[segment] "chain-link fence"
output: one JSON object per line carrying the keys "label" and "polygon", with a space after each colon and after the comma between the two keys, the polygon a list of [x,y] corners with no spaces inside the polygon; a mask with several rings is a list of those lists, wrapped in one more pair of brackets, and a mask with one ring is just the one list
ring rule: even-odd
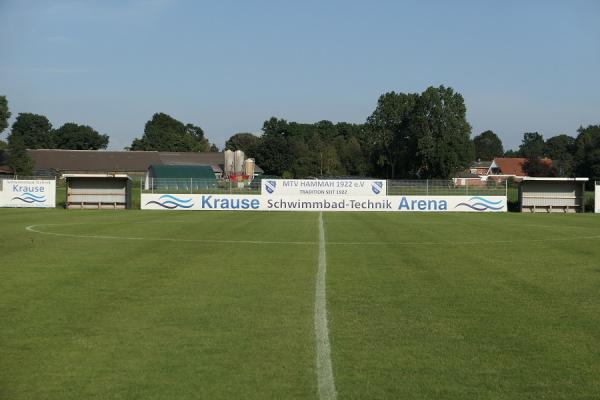
{"label": "chain-link fence", "polygon": [[[472,181],[456,179],[452,180],[387,180],[387,195],[417,195],[422,196],[445,195],[507,195],[508,188],[507,181]],[[211,180],[191,178],[151,178],[141,183],[142,193],[176,193],[199,194],[261,194],[261,188],[260,179],[252,182],[236,182],[224,180]]]}
{"label": "chain-link fence", "polygon": [[500,181],[490,180],[486,181],[474,180],[463,180],[459,178],[450,180],[387,180],[387,195],[416,195],[423,196],[446,195],[507,195],[507,181]]}
{"label": "chain-link fence", "polygon": [[209,179],[185,178],[151,178],[141,183],[142,193],[159,193],[216,194],[260,194],[260,181],[250,182],[236,182],[223,180]]}

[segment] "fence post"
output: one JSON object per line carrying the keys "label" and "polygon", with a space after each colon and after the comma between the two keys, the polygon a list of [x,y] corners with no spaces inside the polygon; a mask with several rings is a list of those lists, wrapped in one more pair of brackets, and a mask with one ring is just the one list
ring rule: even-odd
{"label": "fence post", "polygon": [[429,196],[429,179],[427,179],[426,182],[426,196]]}
{"label": "fence post", "polygon": [[192,190],[193,184],[193,178],[190,178],[190,194],[194,193],[193,192]]}

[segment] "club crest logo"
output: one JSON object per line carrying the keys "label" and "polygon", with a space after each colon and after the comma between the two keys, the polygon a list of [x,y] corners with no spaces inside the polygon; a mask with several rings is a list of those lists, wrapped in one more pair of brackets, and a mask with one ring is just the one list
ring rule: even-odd
{"label": "club crest logo", "polygon": [[373,192],[373,193],[377,195],[381,193],[383,188],[383,182],[381,181],[375,181],[374,183],[373,181],[371,188]]}
{"label": "club crest logo", "polygon": [[265,187],[268,193],[271,194],[275,191],[276,185],[276,181],[271,180],[267,180],[269,181],[266,181]]}

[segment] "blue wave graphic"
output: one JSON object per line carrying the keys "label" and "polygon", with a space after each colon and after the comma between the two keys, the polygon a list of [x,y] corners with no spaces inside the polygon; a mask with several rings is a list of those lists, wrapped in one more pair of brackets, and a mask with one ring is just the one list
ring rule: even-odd
{"label": "blue wave graphic", "polygon": [[469,198],[469,201],[477,200],[490,205],[498,205],[502,203],[502,200],[495,201],[495,202],[482,197],[476,196]]}
{"label": "blue wave graphic", "polygon": [[182,208],[187,209],[193,207],[194,203],[189,203],[193,200],[191,198],[185,199],[181,199],[175,196],[166,194],[159,197],[159,200],[167,199],[163,201],[150,201],[146,203],[146,205],[155,204],[163,208],[170,209]]}
{"label": "blue wave graphic", "polygon": [[13,197],[12,200],[18,200],[28,204],[35,203],[42,203],[46,201],[46,197],[44,196],[37,196],[28,192],[27,192],[22,195],[17,197]]}
{"label": "blue wave graphic", "polygon": [[191,198],[187,199],[181,199],[172,195],[166,194],[164,195],[163,195],[158,199],[168,198],[180,203],[188,203],[192,201],[192,199]]}
{"label": "blue wave graphic", "polygon": [[478,202],[473,204],[463,203],[460,203],[454,207],[456,208],[460,206],[465,206],[472,209],[476,211],[484,211],[488,210],[499,211],[503,209],[503,206],[495,207],[484,203]]}
{"label": "blue wave graphic", "polygon": [[28,196],[39,199],[45,199],[45,195],[36,195],[30,192],[25,192],[24,191],[23,196]]}

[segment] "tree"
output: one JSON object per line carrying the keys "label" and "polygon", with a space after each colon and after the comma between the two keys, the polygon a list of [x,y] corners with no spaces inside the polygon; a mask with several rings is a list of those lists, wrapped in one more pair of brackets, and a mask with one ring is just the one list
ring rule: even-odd
{"label": "tree", "polygon": [[185,125],[181,122],[164,113],[157,113],[145,124],[144,134],[141,139],[134,139],[130,148],[132,150],[150,150],[157,151],[190,152],[209,151],[211,147],[208,141],[204,136],[204,132],[200,127],[190,124]]}
{"label": "tree", "polygon": [[252,152],[259,143],[259,137],[251,133],[237,133],[228,139],[225,144],[225,149],[234,151],[237,150],[241,150],[245,152],[248,156],[252,157]]}
{"label": "tree", "polygon": [[585,128],[581,127],[579,128],[575,146],[576,150],[575,153],[576,171],[579,176],[589,177],[591,182],[598,180],[600,180],[600,125],[591,125]]}
{"label": "tree", "polygon": [[263,134],[261,137],[260,144],[256,150],[255,156],[257,163],[267,174],[282,175],[285,171],[290,172],[292,164],[292,158],[287,141],[288,127],[287,121],[273,117],[263,123]]}
{"label": "tree", "polygon": [[542,159],[538,157],[532,156],[525,161],[523,166],[523,170],[531,177],[557,177],[557,171],[550,160],[546,159]]}
{"label": "tree", "polygon": [[23,140],[24,146],[29,149],[45,149],[54,147],[52,132],[52,126],[48,119],[44,116],[30,113],[19,113],[15,121],[12,126],[12,130],[9,139],[9,144],[11,136],[20,136]]}
{"label": "tree", "polygon": [[5,96],[0,96],[0,133],[2,133],[8,126],[8,119],[10,118],[11,114],[8,107],[8,102]]}
{"label": "tree", "polygon": [[521,157],[534,158],[539,158],[544,156],[545,144],[544,140],[542,135],[537,132],[528,132],[524,133],[522,143],[519,147],[519,154]]}
{"label": "tree", "polygon": [[561,176],[572,176],[575,171],[575,153],[576,147],[575,142],[576,142],[575,138],[564,134],[562,135],[555,136],[546,140],[545,145],[545,153],[553,162],[553,164],[557,171],[557,174]]}
{"label": "tree", "polygon": [[510,158],[514,158],[519,157],[519,155],[518,151],[512,150],[514,149],[509,149],[504,152],[504,157]]}
{"label": "tree", "polygon": [[93,150],[104,149],[107,147],[109,140],[109,136],[100,134],[88,125],[79,125],[75,123],[66,123],[59,128],[53,131],[53,137],[54,147],[61,149],[84,150]]}
{"label": "tree", "polygon": [[476,136],[473,140],[474,149],[475,153],[475,159],[488,160],[492,160],[496,157],[500,157],[504,154],[504,150],[500,139],[492,130],[487,130]]}
{"label": "tree", "polygon": [[188,123],[186,126],[186,131],[185,133],[186,137],[192,137],[193,141],[191,145],[198,150],[192,150],[190,151],[211,152],[218,152],[218,148],[215,150],[212,149],[217,147],[213,144],[210,144],[207,138],[205,138],[204,131],[198,126]]}
{"label": "tree", "polygon": [[452,88],[441,86],[437,88],[430,87],[420,95],[415,107],[414,115],[411,119],[410,134],[416,142],[416,153],[413,159],[415,172],[421,177],[446,179],[452,176],[458,171],[467,167],[473,159],[473,147],[470,137],[471,128],[466,119],[466,108],[462,95],[454,92]]}
{"label": "tree", "polygon": [[367,124],[372,135],[372,142],[375,158],[374,162],[385,171],[386,176],[393,179],[398,175],[407,176],[410,172],[410,155],[414,154],[415,148],[414,138],[409,135],[409,123],[419,96],[415,94],[397,93],[393,91],[379,96],[377,107],[367,119]]}
{"label": "tree", "polygon": [[12,169],[15,174],[28,176],[33,175],[34,163],[28,154],[26,146],[23,137],[19,135],[11,135],[9,139],[8,150],[8,166]]}

